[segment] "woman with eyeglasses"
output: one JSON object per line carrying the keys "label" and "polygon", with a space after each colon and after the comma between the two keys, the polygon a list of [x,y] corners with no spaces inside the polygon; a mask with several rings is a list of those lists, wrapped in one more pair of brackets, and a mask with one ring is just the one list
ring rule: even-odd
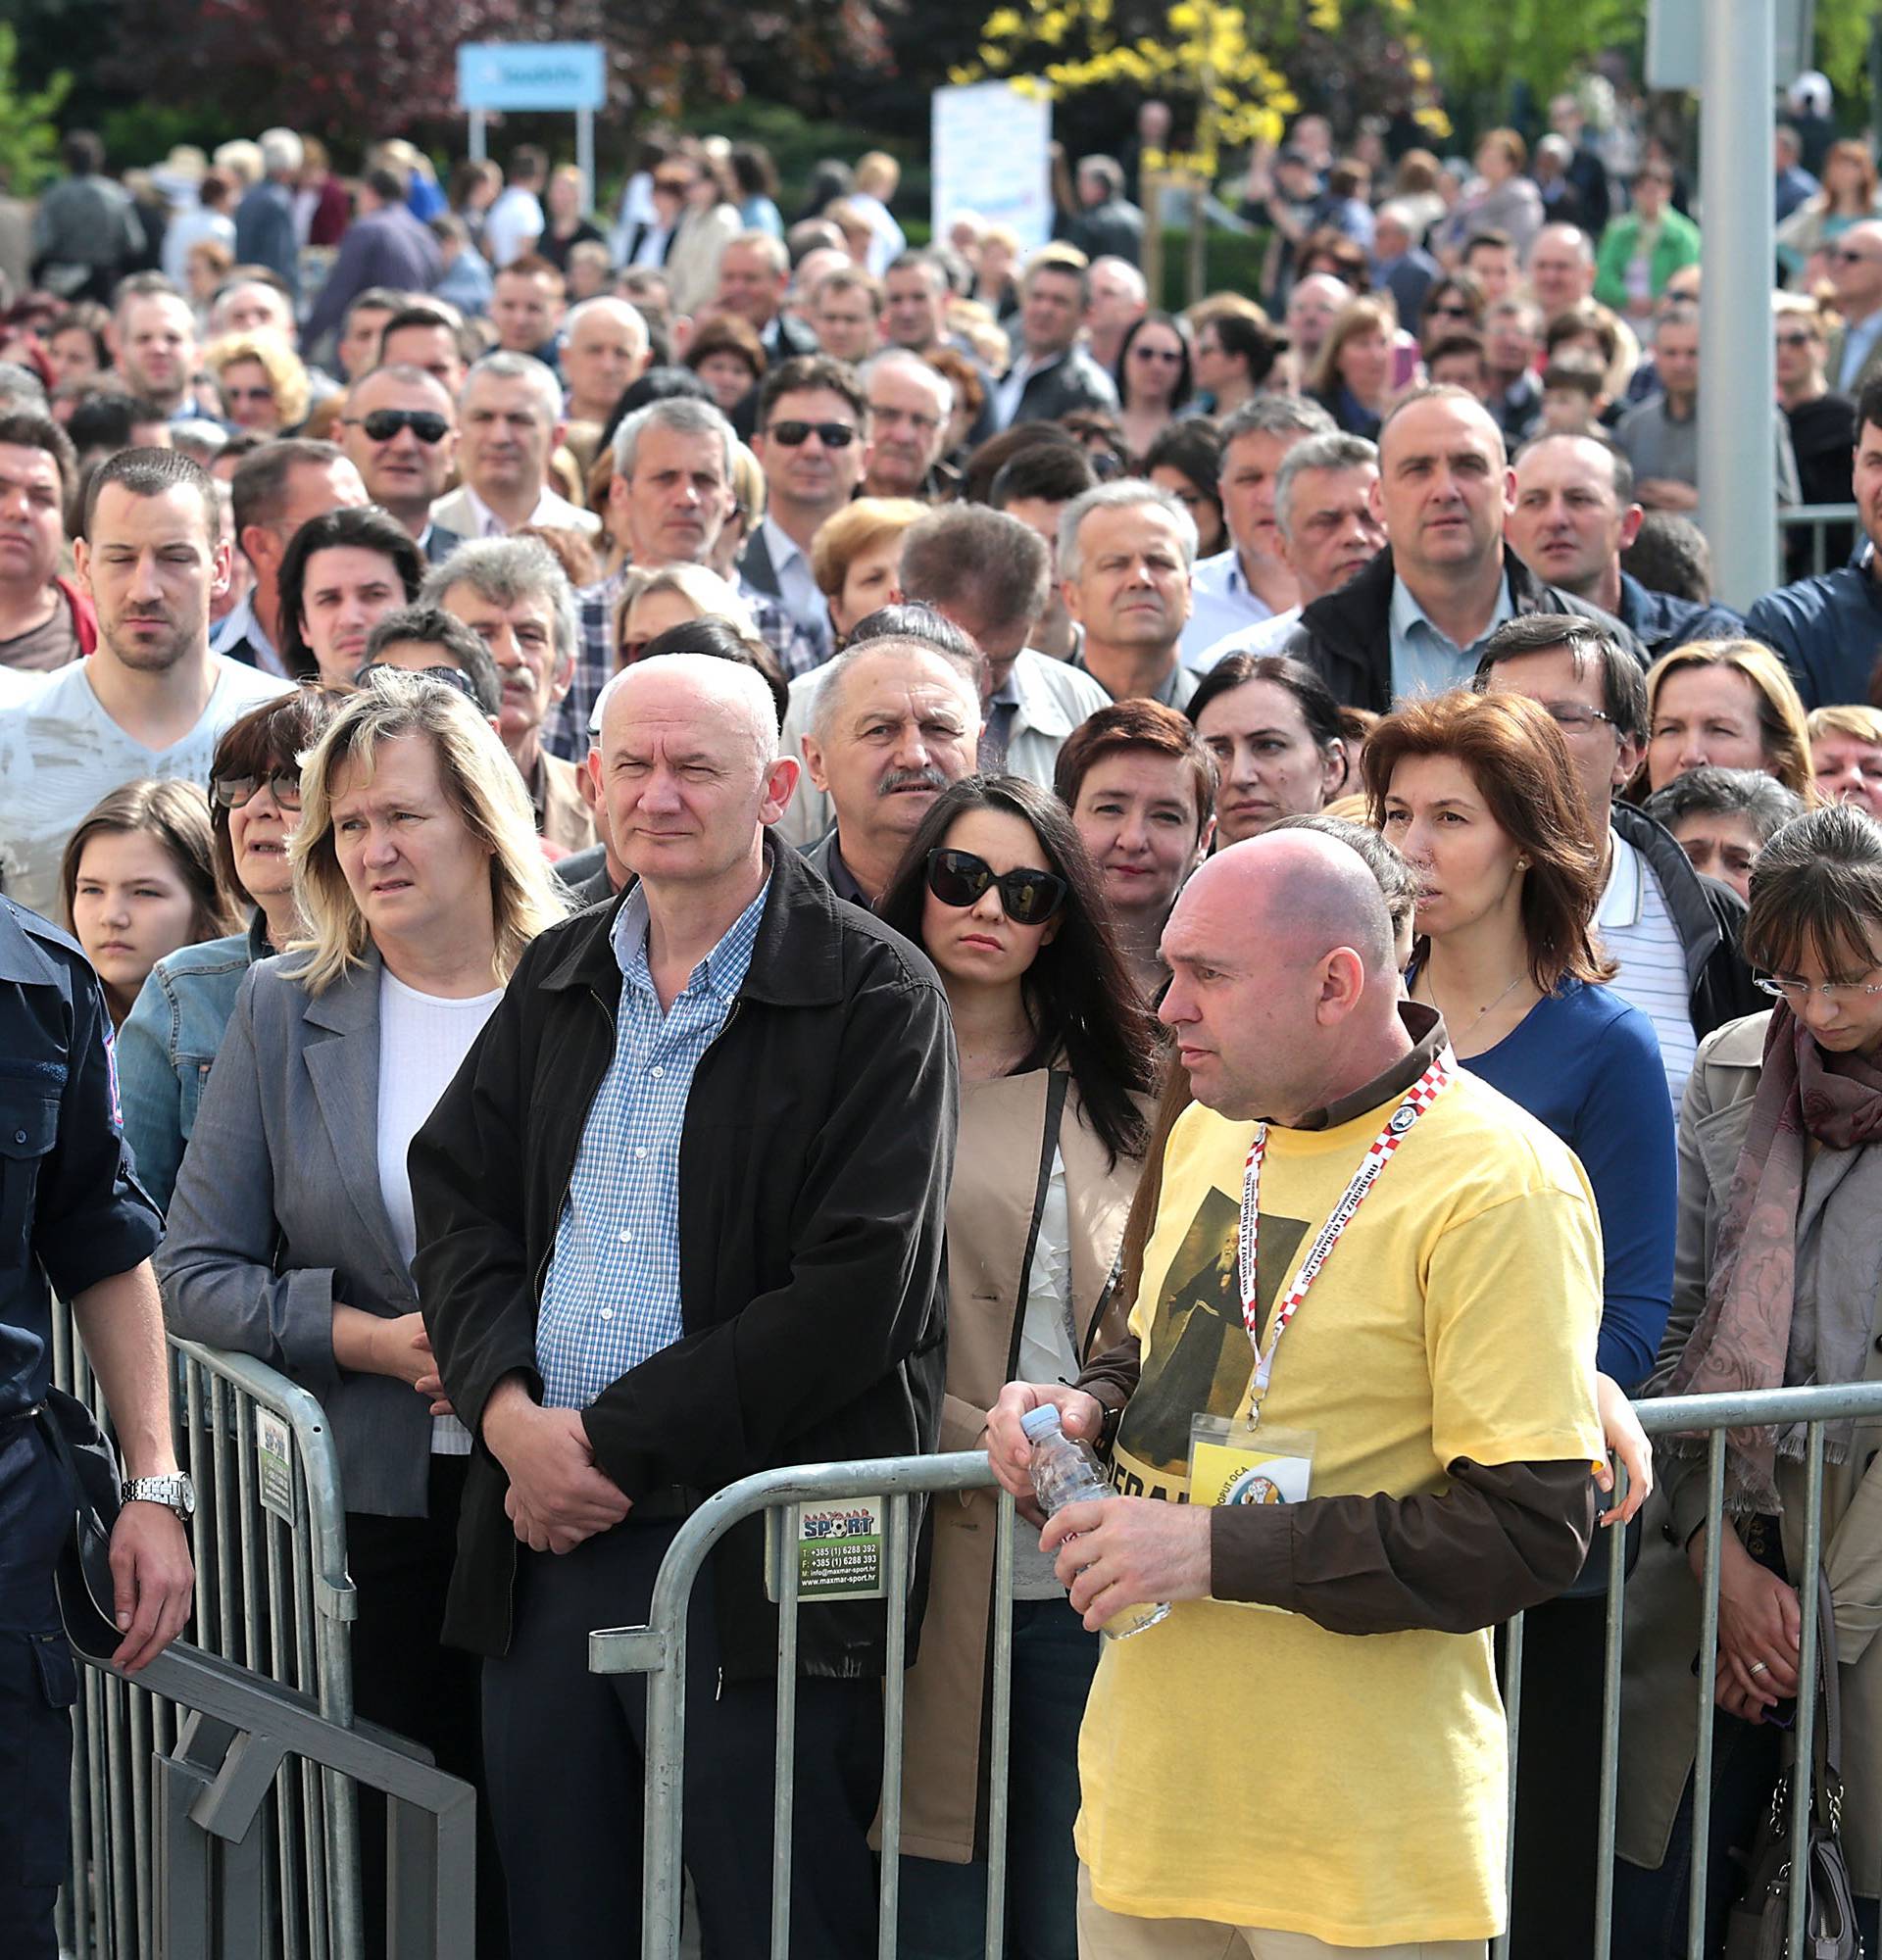
{"label": "woman with eyeglasses", "polygon": [[1486,303],[1480,284],[1472,273],[1461,270],[1441,276],[1428,289],[1419,315],[1418,333],[1425,354],[1440,341],[1465,330],[1482,332]]}
{"label": "woman with eyeglasses", "polygon": [[203,350],[203,365],[220,391],[223,416],[237,428],[269,439],[294,431],[307,417],[311,397],[311,383],[305,367],[286,343],[271,333],[225,335]]}
{"label": "woman with eyeglasses", "polygon": [[[1096,870],[1064,807],[1048,792],[1008,774],[957,781],[929,807],[878,909],[881,918],[926,952],[948,992],[962,1063],[961,1131],[948,1216],[950,1258],[949,1353],[940,1447],[982,1447],[987,1410],[1015,1366],[1058,1380],[1122,1337],[1128,1301],[1105,1288],[1140,1167],[1162,1043],[1115,948]],[[986,1800],[980,1760],[990,1647],[997,1508],[989,1492],[937,1498],[928,1599],[918,1663],[908,1679],[900,1951],[911,1960],[967,1960],[984,1946]],[[1013,1769],[1009,1814],[1008,1951],[1026,1960],[1073,1960],[1075,1948],[1077,1730],[1099,1648],[1025,1529],[1015,1540],[1013,1620]]]}
{"label": "woman with eyeglasses", "polygon": [[162,1208],[169,1205],[180,1157],[194,1128],[197,1109],[244,976],[253,963],[286,948],[302,931],[286,852],[301,812],[299,757],[316,742],[333,713],[335,696],[309,686],[271,700],[233,723],[218,745],[212,763],[210,824],[214,861],[226,904],[250,911],[245,931],[185,946],[153,964],[119,1034],[118,1060],[125,1136],[132,1148],[140,1181]]}
{"label": "woman with eyeglasses", "polygon": [[[1743,947],[1774,1007],[1724,1025],[1702,1042],[1679,1120],[1679,1214],[1672,1309],[1646,1395],[1731,1393],[1876,1380],[1882,1365],[1882,827],[1857,808],[1828,805],[1779,828],[1755,860]],[[1692,1858],[1692,1777],[1698,1735],[1695,1675],[1708,1538],[1706,1439],[1665,1445],[1642,1562],[1630,1587],[1621,1723],[1629,1763],[1620,1783],[1614,1951],[1659,1960],[1684,1954]],[[1732,1430],[1725,1451],[1706,1949],[1716,1953],[1726,1906],[1743,1876],[1738,1859],[1769,1807],[1799,1681],[1800,1577],[1807,1520],[1804,1430]],[[1841,1838],[1865,1951],[1876,1952],[1882,1874],[1882,1646],[1872,1642],[1882,1545],[1873,1464],[1882,1429],[1873,1418],[1826,1426],[1821,1545],[1839,1636],[1843,1732]]]}
{"label": "woman with eyeglasses", "polygon": [[[478,1780],[478,1663],[437,1643],[471,1438],[444,1402],[410,1272],[417,1232],[406,1165],[408,1145],[473,1044],[529,940],[564,912],[537,843],[527,790],[490,724],[457,689],[403,672],[379,672],[339,707],[306,760],[289,856],[305,929],[291,954],[256,964],[243,982],[177,1177],[157,1270],[172,1333],[261,1357],[319,1396],[335,1439],[345,1495],[348,1559],[359,1601],[351,1646],[357,1713],[426,1744],[443,1768]],[[362,1802],[363,1887],[374,1946],[383,1932],[383,1807]],[[479,1855],[478,1952],[502,1951],[500,1886],[486,1845]]]}
{"label": "woman with eyeglasses", "polygon": [[[1419,884],[1410,996],[1442,1013],[1458,1060],[1552,1129],[1580,1158],[1598,1211],[1604,1245],[1604,1302],[1597,1348],[1598,1390],[1608,1443],[1644,1470],[1648,1452],[1625,1397],[1651,1369],[1671,1296],[1675,1206],[1673,1129],[1659,1043],[1649,1018],[1602,984],[1614,972],[1591,934],[1602,886],[1601,858],[1566,744],[1550,712],[1525,696],[1456,692],[1405,706],[1374,728],[1362,754],[1370,819],[1411,864]],[[1608,1549],[1599,1541],[1575,1588],[1525,1617],[1525,1669],[1542,1690],[1522,1697],[1511,1950],[1526,1956],[1585,1956],[1591,1947]],[[1630,1520],[1647,1492],[1636,1482],[1623,1512]]]}
{"label": "woman with eyeglasses", "polygon": [[1114,376],[1117,389],[1120,421],[1127,448],[1132,458],[1143,459],[1190,402],[1194,388],[1189,338],[1184,324],[1164,312],[1151,312],[1134,320],[1121,341]]}

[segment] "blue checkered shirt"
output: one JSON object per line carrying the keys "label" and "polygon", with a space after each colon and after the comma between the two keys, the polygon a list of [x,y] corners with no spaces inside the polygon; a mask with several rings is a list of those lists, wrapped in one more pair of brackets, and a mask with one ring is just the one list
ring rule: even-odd
{"label": "blue checkered shirt", "polygon": [[[552,755],[580,763],[589,753],[592,710],[603,689],[618,669],[614,620],[628,567],[624,566],[600,581],[577,590],[578,648],[570,690],[545,721],[542,740]],[[828,656],[794,621],[779,602],[734,577],[735,590],[751,611],[759,633],[778,659],[787,678],[816,666]]]}
{"label": "blue checkered shirt", "polygon": [[691,975],[686,986],[663,1014],[647,956],[648,908],[638,886],[622,904],[612,937],[622,979],[615,1057],[590,1105],[546,1275],[535,1336],[544,1405],[582,1408],[630,1368],[680,1338],[682,1327],[678,1232],[679,1153],[686,1105],[696,1066],[727,1021],[749,965],[769,881]]}

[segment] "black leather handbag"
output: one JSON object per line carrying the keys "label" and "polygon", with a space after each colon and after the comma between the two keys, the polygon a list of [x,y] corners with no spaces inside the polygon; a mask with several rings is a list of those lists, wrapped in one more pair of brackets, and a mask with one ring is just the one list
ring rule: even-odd
{"label": "black leather handbag", "polygon": [[1769,1807],[1747,1857],[1748,1882],[1743,1898],[1731,1909],[1726,1933],[1724,1960],[1862,1960],[1863,1947],[1856,1927],[1852,1891],[1839,1834],[1844,1786],[1838,1766],[1841,1753],[1840,1688],[1833,1605],[1827,1578],[1818,1569],[1819,1634],[1818,1704],[1812,1734],[1811,1814],[1808,1827],[1803,1954],[1788,1953],[1786,1935],[1795,1877],[1791,1862],[1791,1813],[1797,1765],[1789,1760],[1775,1781]]}
{"label": "black leather handbag", "polygon": [[109,1659],[124,1639],[115,1625],[115,1589],[110,1564],[110,1538],[123,1503],[121,1471],[115,1446],[84,1402],[54,1387],[37,1412],[38,1423],[65,1480],[73,1509],[73,1522],[55,1569],[55,1583],[62,1622],[71,1644],[91,1659]]}

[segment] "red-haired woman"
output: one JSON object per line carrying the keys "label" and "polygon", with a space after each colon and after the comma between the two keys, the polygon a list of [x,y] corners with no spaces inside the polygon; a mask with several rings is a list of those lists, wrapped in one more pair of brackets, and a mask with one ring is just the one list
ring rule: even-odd
{"label": "red-haired woman", "polygon": [[[1372,820],[1409,860],[1419,883],[1411,994],[1443,1013],[1458,1059],[1556,1132],[1582,1160],[1601,1220],[1605,1256],[1604,1308],[1597,1352],[1604,1422],[1610,1443],[1639,1441],[1624,1396],[1650,1372],[1670,1306],[1676,1204],[1674,1136],[1658,1040],[1647,1016],[1600,984],[1614,971],[1591,936],[1603,869],[1562,735],[1546,710],[1523,696],[1457,692],[1412,704],[1384,719],[1368,738],[1362,761]],[[1512,1945],[1526,1955],[1589,1950],[1594,1892],[1607,1551],[1598,1546],[1583,1581],[1566,1596],[1527,1615],[1526,1665],[1544,1691],[1523,1697]],[[1635,1487],[1629,1516],[1646,1494]]]}

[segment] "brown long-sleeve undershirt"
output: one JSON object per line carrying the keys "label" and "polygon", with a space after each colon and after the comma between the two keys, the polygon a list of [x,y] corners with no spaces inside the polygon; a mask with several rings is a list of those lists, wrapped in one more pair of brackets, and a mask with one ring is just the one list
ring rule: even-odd
{"label": "brown long-sleeve undershirt", "polygon": [[[1325,1496],[1276,1506],[1216,1506],[1212,1515],[1212,1597],[1279,1606],[1336,1633],[1365,1634],[1423,1629],[1461,1633],[1493,1625],[1560,1593],[1579,1573],[1595,1528],[1599,1494],[1585,1459],[1482,1465],[1461,1457],[1446,1466],[1452,1485],[1442,1494]],[[1106,1424],[1107,1443],[1141,1375],[1141,1344],[1131,1337],[1091,1361],[1076,1383],[1114,1414]]]}

